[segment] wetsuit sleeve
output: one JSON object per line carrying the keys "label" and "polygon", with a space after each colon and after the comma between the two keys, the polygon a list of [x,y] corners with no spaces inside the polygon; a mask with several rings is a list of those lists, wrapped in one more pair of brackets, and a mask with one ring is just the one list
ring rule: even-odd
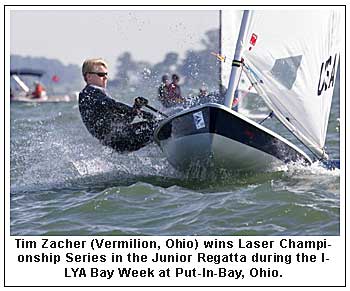
{"label": "wetsuit sleeve", "polygon": [[110,110],[111,114],[115,115],[116,119],[124,118],[123,119],[124,122],[132,122],[135,117],[136,117],[137,113],[133,108],[127,105],[120,102],[118,102],[111,98],[105,98],[103,101],[108,109]]}
{"label": "wetsuit sleeve", "polygon": [[142,118],[147,120],[151,120],[151,121],[156,119],[155,115],[152,114],[152,113],[145,111],[141,110],[141,116]]}

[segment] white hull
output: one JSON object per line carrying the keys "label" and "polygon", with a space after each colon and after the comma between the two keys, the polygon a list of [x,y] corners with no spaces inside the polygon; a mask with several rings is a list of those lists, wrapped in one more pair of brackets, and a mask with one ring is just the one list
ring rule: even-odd
{"label": "white hull", "polygon": [[169,162],[176,168],[181,171],[186,171],[192,168],[227,169],[242,171],[261,171],[272,167],[270,165],[283,165],[282,161],[273,156],[256,149],[222,136],[214,134],[203,133],[193,136],[189,136],[177,139],[178,140],[161,142],[160,146],[167,157]]}
{"label": "white hull", "polygon": [[11,102],[21,102],[40,103],[44,103],[49,102],[47,103],[54,102],[70,102],[75,101],[78,99],[74,96],[64,95],[60,96],[47,96],[43,98],[32,98],[24,96],[15,96],[11,98]]}
{"label": "white hull", "polygon": [[[219,171],[223,169],[230,172],[249,171],[261,171],[269,169],[273,166],[300,160],[306,163],[311,163],[311,159],[304,153],[294,145],[277,134],[249,119],[219,104],[205,104],[190,109],[177,114],[163,121],[155,131],[155,140],[162,150],[170,163],[177,169],[183,172],[198,170]],[[199,113],[204,117],[199,126],[194,117]]]}

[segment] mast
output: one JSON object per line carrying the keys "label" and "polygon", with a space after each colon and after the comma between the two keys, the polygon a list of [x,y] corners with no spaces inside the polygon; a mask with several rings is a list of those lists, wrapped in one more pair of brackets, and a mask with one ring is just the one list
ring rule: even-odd
{"label": "mast", "polygon": [[[222,10],[220,10],[219,13],[219,46],[220,52],[219,50],[220,55],[223,55],[222,42]],[[219,71],[219,94],[222,95],[223,95],[223,89],[222,83],[223,85],[222,72],[222,66],[223,66],[222,62],[220,62]]]}
{"label": "mast", "polygon": [[250,11],[245,9],[243,15],[242,19],[238,38],[235,51],[234,58],[232,62],[232,67],[229,82],[228,88],[225,96],[224,105],[231,109],[234,97],[234,94],[237,89],[238,85],[239,77],[239,69],[241,69],[241,62],[243,50],[243,40],[246,32]]}

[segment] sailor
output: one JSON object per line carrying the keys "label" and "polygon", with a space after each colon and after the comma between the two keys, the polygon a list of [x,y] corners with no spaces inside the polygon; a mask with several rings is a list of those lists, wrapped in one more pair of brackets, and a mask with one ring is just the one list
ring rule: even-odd
{"label": "sailor", "polygon": [[169,76],[167,75],[163,75],[162,77],[162,81],[159,87],[158,88],[158,98],[164,107],[170,107],[171,105],[168,100],[169,88],[170,83]]}
{"label": "sailor", "polygon": [[34,84],[35,88],[33,92],[32,93],[32,98],[42,98],[46,96],[46,92],[44,87],[39,83],[41,82],[35,81]]}
{"label": "sailor", "polygon": [[[83,62],[82,73],[87,86],[79,93],[79,109],[83,122],[90,133],[99,140],[103,145],[108,146],[119,152],[134,151],[152,142],[153,132],[157,123],[155,116],[148,112],[141,110],[142,106],[147,105],[147,100],[141,97],[136,97],[133,108],[123,103],[119,102],[107,95],[106,90],[108,75],[108,70],[107,63],[102,59],[88,59]],[[137,116],[143,120],[139,122],[132,123]]]}
{"label": "sailor", "polygon": [[186,100],[185,98],[181,96],[181,89],[178,83],[179,83],[180,78],[179,77],[177,74],[173,74],[172,77],[172,82],[169,86],[168,95],[168,100],[169,104],[174,105],[180,104],[185,102]]}

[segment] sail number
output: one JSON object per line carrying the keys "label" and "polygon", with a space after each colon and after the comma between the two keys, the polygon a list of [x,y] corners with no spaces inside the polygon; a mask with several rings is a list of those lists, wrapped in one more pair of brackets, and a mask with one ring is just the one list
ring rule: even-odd
{"label": "sail number", "polygon": [[332,86],[333,87],[334,86],[335,78],[337,54],[336,53],[334,57],[330,56],[326,61],[322,63],[321,67],[319,80],[318,87],[318,96],[328,89]]}

